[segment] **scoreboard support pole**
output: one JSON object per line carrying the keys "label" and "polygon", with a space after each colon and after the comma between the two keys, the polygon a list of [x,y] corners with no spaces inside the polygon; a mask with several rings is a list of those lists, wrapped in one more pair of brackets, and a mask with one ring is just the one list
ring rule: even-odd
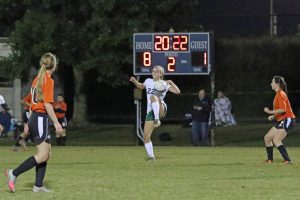
{"label": "scoreboard support pole", "polygon": [[[215,139],[214,141],[215,133],[214,129],[215,123],[215,110],[214,106],[215,88],[215,75],[214,56],[214,52],[212,49],[211,54],[211,64],[210,69],[211,69],[210,73],[210,77],[211,97],[212,108],[211,111],[210,124],[211,142],[211,146],[215,147]],[[211,37],[211,46],[213,50],[215,45],[214,43],[213,34],[214,33],[210,33]]]}
{"label": "scoreboard support pole", "polygon": [[[141,110],[142,91],[140,89],[136,88],[134,90],[134,103],[136,106],[136,124],[135,128],[136,134],[139,139],[139,143],[140,145],[142,141],[143,143],[143,139],[144,133],[142,127],[142,119],[141,121],[142,115]],[[136,76],[136,79],[139,80],[140,78],[140,76]]]}

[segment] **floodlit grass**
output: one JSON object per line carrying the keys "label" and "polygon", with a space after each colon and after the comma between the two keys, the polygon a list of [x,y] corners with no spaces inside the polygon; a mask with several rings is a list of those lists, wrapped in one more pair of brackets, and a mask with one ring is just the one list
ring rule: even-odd
{"label": "floodlit grass", "polygon": [[[143,159],[146,157],[144,148],[138,145],[133,125],[99,125],[95,124],[85,128],[69,128],[68,133],[68,147],[53,147],[53,156],[49,163],[46,178],[45,185],[56,192],[52,194],[33,194],[31,190],[34,183],[34,169],[22,175],[18,179],[15,194],[9,193],[6,186],[6,177],[0,175],[0,200],[13,199],[59,199],[84,199],[88,200],[109,199],[141,199],[145,200],[162,199],[188,199],[227,200],[242,199],[273,199],[298,199],[300,193],[298,189],[300,177],[299,172],[300,164],[300,136],[298,126],[293,130],[285,141],[294,164],[286,166],[280,165],[281,157],[275,148],[275,164],[266,164],[262,162],[265,158],[265,150],[263,146],[263,137],[272,125],[268,124],[248,124],[231,127],[215,127],[215,142],[217,147],[190,147],[191,128],[184,128],[180,125],[172,125],[164,124],[156,130],[152,138],[157,158],[156,162],[147,162]],[[14,141],[9,138],[0,138],[0,170],[16,167],[29,156],[35,153],[35,148],[30,144],[28,152],[12,152],[9,147]],[[158,135],[164,132],[169,133],[173,140],[165,142],[159,140]],[[54,136],[52,143],[55,145]]]}
{"label": "floodlit grass", "polygon": [[[7,200],[12,199],[16,200],[54,199],[63,200],[67,199],[106,200],[113,199],[117,200],[136,199],[150,200],[157,199],[184,200],[196,199],[219,200],[252,199],[267,200],[298,199],[300,195],[299,187],[300,153],[300,148],[288,148],[291,158],[296,162],[292,165],[280,165],[280,154],[275,150],[275,164],[264,164],[265,152],[264,148],[246,147],[168,147],[155,147],[157,160],[153,162],[146,162],[144,148],[136,146],[128,147],[85,147],[80,147],[53,147],[53,157],[49,162],[45,181],[45,185],[56,192],[52,194],[35,194],[31,192],[34,181],[34,169],[29,171],[19,177],[16,186],[16,194],[9,193],[6,186],[6,177],[0,175],[0,199]],[[35,149],[31,147],[29,152],[11,152],[8,146],[0,146],[0,170],[15,167],[29,156],[33,154]]]}

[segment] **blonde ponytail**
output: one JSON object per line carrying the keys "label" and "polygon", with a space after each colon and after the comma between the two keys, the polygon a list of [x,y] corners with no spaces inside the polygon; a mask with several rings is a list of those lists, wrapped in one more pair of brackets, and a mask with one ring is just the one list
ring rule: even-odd
{"label": "blonde ponytail", "polygon": [[43,100],[43,92],[42,88],[45,80],[46,71],[49,70],[53,69],[56,65],[57,64],[55,55],[54,55],[51,53],[47,53],[43,55],[40,60],[40,67],[41,67],[38,74],[37,79],[36,91],[37,97],[36,97],[39,102],[42,102]]}
{"label": "blonde ponytail", "polygon": [[39,102],[43,101],[43,95],[42,88],[44,80],[44,79],[46,72],[46,68],[42,66],[39,71],[37,79],[37,84],[36,89],[37,99]]}

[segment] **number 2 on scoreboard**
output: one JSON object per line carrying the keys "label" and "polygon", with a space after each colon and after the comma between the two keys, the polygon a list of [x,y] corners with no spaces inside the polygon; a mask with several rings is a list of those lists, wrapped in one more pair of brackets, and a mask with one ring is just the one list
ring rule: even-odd
{"label": "number 2 on scoreboard", "polygon": [[175,63],[176,65],[176,61],[175,57],[168,57],[167,60],[168,65],[167,66],[168,71],[173,72],[174,72],[176,68]]}

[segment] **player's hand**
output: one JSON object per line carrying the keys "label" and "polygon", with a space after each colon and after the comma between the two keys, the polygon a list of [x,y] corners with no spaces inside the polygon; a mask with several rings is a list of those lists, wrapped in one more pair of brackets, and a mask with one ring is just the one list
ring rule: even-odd
{"label": "player's hand", "polygon": [[59,122],[55,122],[54,125],[56,132],[56,133],[61,134],[62,134],[63,130],[61,124]]}
{"label": "player's hand", "polygon": [[272,110],[268,109],[270,108],[264,107],[264,112],[269,113],[267,114],[271,114],[270,111]]}
{"label": "player's hand", "polygon": [[271,121],[273,121],[275,117],[274,115],[270,115],[269,117],[268,115],[268,120]]}
{"label": "player's hand", "polygon": [[50,144],[49,155],[49,160],[52,156],[52,151],[51,146]]}
{"label": "player's hand", "polygon": [[130,79],[131,82],[136,82],[137,81],[135,77],[132,76]]}
{"label": "player's hand", "polygon": [[173,83],[173,81],[171,80],[165,80],[166,83],[170,85],[174,84]]}
{"label": "player's hand", "polygon": [[27,123],[24,127],[24,132],[27,136],[29,133],[29,128]]}

